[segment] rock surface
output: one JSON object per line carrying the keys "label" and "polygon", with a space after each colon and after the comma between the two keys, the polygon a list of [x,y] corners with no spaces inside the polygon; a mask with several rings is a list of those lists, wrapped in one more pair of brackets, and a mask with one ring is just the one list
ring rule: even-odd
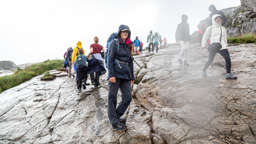
{"label": "rock surface", "polygon": [[123,117],[127,119],[127,124],[129,128],[126,132],[122,132],[112,131],[107,115],[107,101],[108,89],[106,75],[101,77],[101,86],[98,90],[89,85],[82,93],[76,93],[75,79],[66,77],[58,77],[53,81],[40,81],[40,76],[36,77],[29,81],[6,91],[0,94],[0,143],[93,143],[97,144],[106,143],[116,143],[145,144],[149,143],[162,144],[166,143],[175,144],[216,144],[239,144],[243,143],[250,144],[256,143],[256,70],[256,45],[244,45],[234,46],[229,49],[231,56],[233,73],[238,76],[238,80],[232,81],[224,79],[224,59],[217,55],[214,62],[208,69],[208,77],[202,79],[201,75],[203,66],[207,59],[207,51],[199,51],[199,45],[192,44],[190,47],[188,60],[190,64],[188,67],[178,64],[178,55],[180,47],[176,45],[162,49],[156,54],[145,54],[135,57],[136,61],[144,68],[140,69],[135,63],[136,84],[133,85],[133,100],[127,111]]}

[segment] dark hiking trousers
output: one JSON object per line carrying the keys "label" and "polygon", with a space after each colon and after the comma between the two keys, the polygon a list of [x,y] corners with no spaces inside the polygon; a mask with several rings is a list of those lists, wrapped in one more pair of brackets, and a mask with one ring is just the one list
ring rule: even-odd
{"label": "dark hiking trousers", "polygon": [[158,52],[158,44],[154,43],[156,44],[153,44],[153,48],[152,50],[154,53],[154,49],[156,46],[156,52]]}
{"label": "dark hiking trousers", "polygon": [[87,67],[83,67],[81,68],[77,68],[77,87],[78,89],[81,88],[82,83],[83,81],[85,85],[86,84],[87,78]]}
{"label": "dark hiking trousers", "polygon": [[99,86],[97,85],[100,85],[99,80],[100,72],[97,72],[90,74],[92,84],[94,81],[95,85]]}
{"label": "dark hiking trousers", "polygon": [[206,71],[210,64],[212,63],[217,52],[221,55],[223,55],[221,56],[225,59],[226,65],[226,73],[230,73],[231,69],[231,62],[229,53],[227,49],[222,49],[224,50],[213,51],[209,51],[209,58],[207,62],[204,67],[203,71]]}
{"label": "dark hiking trousers", "polygon": [[[108,114],[110,122],[114,128],[119,122],[119,118],[124,114],[130,103],[132,99],[131,92],[131,81],[122,79],[116,79],[116,83],[113,83],[109,82],[109,86],[108,101]],[[122,99],[118,106],[116,108],[117,102],[117,96],[118,90],[120,87]]]}
{"label": "dark hiking trousers", "polygon": [[151,47],[153,50],[153,43],[149,43],[148,49],[149,47],[149,52],[151,52]]}

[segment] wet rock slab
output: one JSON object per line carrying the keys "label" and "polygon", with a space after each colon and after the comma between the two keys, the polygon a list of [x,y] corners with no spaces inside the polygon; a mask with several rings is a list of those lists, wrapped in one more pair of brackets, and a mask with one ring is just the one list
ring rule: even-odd
{"label": "wet rock slab", "polygon": [[[40,81],[40,76],[36,77],[31,80],[0,94],[0,143],[111,143],[125,143],[136,144],[149,143],[162,144],[166,143],[175,144],[227,144],[237,144],[244,143],[251,144],[256,143],[256,115],[255,111],[256,107],[256,74],[256,45],[246,45],[232,46],[229,50],[231,55],[232,65],[232,72],[239,77],[237,81],[229,81],[224,79],[225,68],[223,59],[219,56],[216,57],[214,62],[207,71],[208,77],[204,78],[201,77],[202,69],[208,55],[207,51],[199,51],[199,45],[191,44],[190,47],[188,61],[190,65],[186,66],[178,64],[178,54],[180,49],[179,45],[173,45],[170,47],[160,49],[158,54],[151,54],[145,53],[139,56],[135,56],[135,60],[142,68],[134,64],[135,70],[136,84],[133,85],[133,100],[131,104],[123,117],[127,119],[128,130],[124,132],[113,131],[109,122],[107,114],[107,100],[108,90],[106,76],[101,76],[101,83],[102,87],[96,89],[91,85],[87,85],[87,89],[79,93],[76,90],[75,79],[66,77],[64,73],[51,71],[51,74],[59,75],[54,81]],[[118,99],[119,103],[121,97],[119,93]]]}

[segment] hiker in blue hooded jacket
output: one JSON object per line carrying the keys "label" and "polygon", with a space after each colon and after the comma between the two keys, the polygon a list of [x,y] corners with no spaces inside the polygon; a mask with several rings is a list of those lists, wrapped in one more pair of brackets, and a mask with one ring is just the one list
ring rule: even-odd
{"label": "hiker in blue hooded jacket", "polygon": [[[108,76],[109,82],[108,105],[108,114],[110,122],[112,126],[113,130],[118,130],[123,131],[127,129],[128,128],[125,124],[126,120],[121,118],[120,117],[124,114],[130,103],[132,99],[131,92],[131,85],[134,81],[133,59],[132,56],[132,46],[133,44],[131,40],[130,41],[131,32],[128,26],[124,25],[120,25],[118,31],[118,38],[113,40],[110,44],[109,46],[108,53]],[[122,100],[118,106],[116,108],[117,102],[117,96],[118,90],[120,87],[122,98]]]}

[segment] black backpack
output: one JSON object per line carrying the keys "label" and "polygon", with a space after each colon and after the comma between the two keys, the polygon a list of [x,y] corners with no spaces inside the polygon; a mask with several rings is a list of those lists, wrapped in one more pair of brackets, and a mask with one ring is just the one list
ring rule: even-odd
{"label": "black backpack", "polygon": [[86,67],[86,62],[83,58],[83,55],[79,55],[78,57],[77,55],[76,62],[76,67],[79,68]]}

